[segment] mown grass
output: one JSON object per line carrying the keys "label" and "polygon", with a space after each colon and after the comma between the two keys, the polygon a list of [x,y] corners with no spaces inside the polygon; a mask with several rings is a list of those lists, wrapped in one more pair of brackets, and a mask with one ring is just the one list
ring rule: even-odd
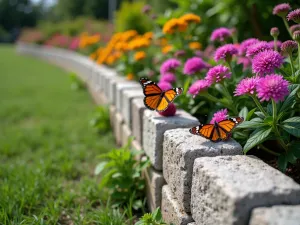
{"label": "mown grass", "polygon": [[[97,155],[108,151],[114,147],[111,133],[100,136],[88,125],[95,107],[87,91],[71,91],[69,79],[65,71],[37,59],[17,55],[13,46],[0,46],[0,224],[103,224],[99,218],[103,215],[108,215],[107,209],[102,207],[99,200],[101,195],[97,178],[93,176],[93,170],[98,161]],[[116,212],[115,219],[122,217]]]}

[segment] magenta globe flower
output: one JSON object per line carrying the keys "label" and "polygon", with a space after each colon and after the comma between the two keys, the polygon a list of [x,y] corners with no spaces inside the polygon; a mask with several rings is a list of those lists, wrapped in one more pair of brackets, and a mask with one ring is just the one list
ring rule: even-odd
{"label": "magenta globe flower", "polygon": [[218,48],[215,53],[214,58],[214,59],[216,62],[222,59],[226,61],[226,62],[230,62],[232,58],[232,56],[237,54],[238,53],[238,49],[232,44],[227,44]]}
{"label": "magenta globe flower", "polygon": [[166,73],[162,75],[160,81],[161,82],[163,82],[172,83],[176,81],[176,76],[172,73]]}
{"label": "magenta globe flower", "polygon": [[164,91],[166,91],[172,89],[172,85],[170,83],[162,81],[160,81],[157,85]]}
{"label": "magenta globe flower", "polygon": [[206,76],[205,79],[206,80],[211,84],[216,83],[222,82],[225,79],[227,79],[231,77],[231,73],[229,68],[225,66],[221,65],[216,65],[218,66],[213,67],[208,71]]}
{"label": "magenta globe flower", "polygon": [[269,42],[263,41],[261,41],[248,47],[247,51],[246,52],[246,56],[250,57],[254,57],[257,54],[261,52],[266,50],[270,50],[272,49],[268,43]]}
{"label": "magenta globe flower", "polygon": [[246,78],[242,79],[236,87],[235,91],[234,92],[234,96],[239,96],[249,94],[247,95],[252,95],[256,93],[256,89],[257,83],[258,82],[260,78],[256,77],[252,77],[250,78]]}
{"label": "magenta globe flower", "polygon": [[261,102],[264,101],[268,101],[272,99],[276,102],[281,101],[283,101],[285,97],[289,94],[288,85],[289,85],[288,81],[284,79],[281,75],[275,74],[271,74],[259,79],[259,80],[257,84],[257,95]]}
{"label": "magenta globe flower", "polygon": [[202,70],[203,69],[205,69],[207,65],[201,58],[197,57],[193,57],[189,59],[185,62],[183,73],[188,75],[192,75]]}
{"label": "magenta globe flower", "polygon": [[270,34],[272,37],[278,37],[279,33],[280,33],[278,28],[277,27],[273,27],[272,29],[271,27]]}
{"label": "magenta globe flower", "polygon": [[212,33],[210,39],[212,41],[216,41],[223,42],[232,35],[230,30],[228,28],[222,27],[221,28],[215,29]]}
{"label": "magenta globe flower", "polygon": [[248,48],[249,47],[252,45],[257,44],[255,43],[261,42],[258,39],[254,38],[249,38],[251,39],[247,39],[242,42],[241,43],[239,49],[239,54],[241,55],[245,55]]}
{"label": "magenta globe flower", "polygon": [[296,51],[298,47],[297,42],[290,40],[283,42],[281,46],[281,50],[283,53],[292,54],[292,53],[295,49]]}
{"label": "magenta globe flower", "polygon": [[296,23],[300,23],[300,9],[297,9],[292,11],[287,15],[287,19],[290,21],[292,20]]}
{"label": "magenta globe flower", "polygon": [[291,33],[294,33],[295,31],[300,30],[300,24],[295,24],[297,25],[292,25],[290,28]]}
{"label": "magenta globe flower", "polygon": [[178,68],[181,64],[182,63],[178,60],[174,58],[170,58],[172,59],[169,59],[163,62],[163,63],[160,68],[160,73],[163,74],[167,73],[168,72],[174,72],[176,68]]}
{"label": "magenta globe flower", "polygon": [[214,113],[213,117],[210,122],[210,124],[214,124],[216,121],[217,123],[223,120],[226,120],[228,117],[228,110],[226,109],[222,109],[220,110],[215,113]]}
{"label": "magenta globe flower", "polygon": [[206,80],[197,80],[197,81],[193,83],[190,87],[188,91],[189,94],[193,95],[193,97],[194,97],[200,93],[201,92],[205,91],[209,88],[211,84]]}
{"label": "magenta globe flower", "polygon": [[290,5],[286,3],[282,3],[284,4],[279,4],[274,7],[273,10],[273,15],[277,15],[281,17],[285,17],[291,9]]}
{"label": "magenta globe flower", "polygon": [[253,58],[252,65],[252,69],[253,73],[258,73],[256,74],[261,75],[268,74],[274,72],[275,69],[280,67],[281,66],[283,62],[283,58],[277,51],[269,50],[268,51],[264,51],[259,53]]}

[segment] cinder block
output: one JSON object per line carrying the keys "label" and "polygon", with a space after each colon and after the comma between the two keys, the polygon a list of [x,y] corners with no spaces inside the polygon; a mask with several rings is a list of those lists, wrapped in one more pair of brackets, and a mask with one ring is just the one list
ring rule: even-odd
{"label": "cinder block", "polygon": [[163,136],[165,131],[167,130],[179,128],[189,128],[200,124],[199,123],[198,120],[194,117],[182,110],[177,110],[176,116],[168,117],[164,117],[160,115],[156,112],[145,109],[143,119],[143,143],[142,145],[145,152],[149,157],[152,164],[156,170],[162,170],[162,162],[163,140]]}
{"label": "cinder block", "polygon": [[112,128],[113,129],[114,129],[115,117],[116,111],[116,107],[114,105],[110,105],[109,107],[110,117],[110,124]]}
{"label": "cinder block", "polygon": [[193,218],[197,224],[217,225],[247,225],[250,218],[251,209],[258,207],[284,204],[300,204],[300,186],[290,178],[279,171],[271,167],[256,157],[242,156],[218,156],[216,157],[203,157],[196,159],[194,163],[191,202],[191,206]]}
{"label": "cinder block", "polygon": [[142,86],[136,82],[132,81],[123,81],[125,82],[117,83],[116,84],[116,107],[119,113],[120,112],[122,111],[123,104],[123,91],[126,90],[131,90],[138,89]]}
{"label": "cinder block", "polygon": [[190,222],[192,223],[188,223],[188,225],[196,225],[196,223],[194,222]]}
{"label": "cinder block", "polygon": [[137,88],[135,89],[128,89],[123,91],[123,96],[122,94],[123,99],[122,106],[122,113],[124,117],[125,122],[127,123],[129,127],[132,127],[132,116],[133,118],[132,111],[132,107],[131,109],[132,101],[137,98],[142,99],[145,97],[144,96],[142,88]]}
{"label": "cinder block", "polygon": [[169,130],[164,133],[163,152],[163,174],[171,190],[179,201],[179,203],[186,212],[190,212],[191,190],[193,165],[196,158],[207,156],[212,157],[222,155],[242,155],[242,146],[232,139],[230,141],[213,143],[209,140],[202,137],[190,134],[189,129],[180,129]]}
{"label": "cinder block", "polygon": [[143,143],[142,136],[143,138],[143,118],[144,110],[147,108],[144,106],[144,102],[143,99],[139,98],[135,99],[134,98],[131,105],[132,119],[131,128],[133,135],[139,143]]}
{"label": "cinder block", "polygon": [[293,206],[279,205],[281,206],[265,207],[257,208],[252,211],[251,217],[249,225],[299,225],[300,223],[300,205]]}
{"label": "cinder block", "polygon": [[168,185],[164,185],[162,189],[162,201],[161,208],[162,216],[165,222],[169,224],[180,225],[186,225],[193,221],[192,217],[183,210],[178,203],[178,201],[174,196],[170,189],[169,189]]}
{"label": "cinder block", "polygon": [[120,146],[122,142],[122,126],[124,122],[122,115],[120,113],[116,112],[115,116],[114,129],[114,133],[116,140],[117,145],[119,145]]}
{"label": "cinder block", "polygon": [[106,96],[108,96],[108,85],[109,87],[108,83],[111,77],[113,77],[117,75],[115,71],[112,70],[107,67],[102,65],[102,70],[103,72],[101,78],[101,89]]}
{"label": "cinder block", "polygon": [[143,171],[143,175],[145,178],[146,183],[146,187],[147,201],[149,209],[153,212],[157,207],[161,207],[162,192],[162,188],[165,183],[162,173],[158,171],[151,167],[149,167]]}
{"label": "cinder block", "polygon": [[119,76],[113,76],[115,77],[111,77],[113,78],[109,80],[109,100],[110,104],[116,105],[116,83],[121,83],[126,81],[127,80],[123,77]]}
{"label": "cinder block", "polygon": [[129,137],[133,136],[132,135],[131,131],[126,123],[123,123],[122,128],[122,138],[121,145],[123,146],[127,144],[128,142]]}

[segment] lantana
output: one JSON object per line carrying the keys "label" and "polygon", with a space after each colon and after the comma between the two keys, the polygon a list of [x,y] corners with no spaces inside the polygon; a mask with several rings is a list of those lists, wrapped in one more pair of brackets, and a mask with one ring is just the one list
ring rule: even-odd
{"label": "lantana", "polygon": [[252,95],[256,93],[256,88],[257,82],[258,82],[260,78],[256,77],[252,77],[250,78],[246,78],[242,79],[236,87],[235,91],[234,92],[234,96],[239,96],[247,94]]}
{"label": "lantana", "polygon": [[258,73],[256,74],[261,75],[268,74],[274,72],[275,69],[280,67],[281,66],[283,62],[283,58],[277,51],[269,50],[268,51],[264,51],[257,54],[253,59],[252,63],[252,67],[253,73]]}
{"label": "lantana", "polygon": [[194,57],[187,60],[184,66],[184,71],[183,69],[184,74],[191,75],[192,75],[206,68],[206,64],[201,58],[197,57]]}
{"label": "lantana", "polygon": [[213,67],[208,71],[206,76],[205,79],[206,80],[211,84],[215,83],[216,82],[221,82],[225,79],[227,79],[231,77],[231,73],[228,67],[222,65],[218,65],[214,67]]}
{"label": "lantana", "polygon": [[168,72],[172,72],[181,65],[181,62],[178,60],[174,58],[172,58],[167,60],[161,65],[160,69],[160,73],[163,74],[167,73]]}
{"label": "lantana", "polygon": [[226,109],[222,109],[220,110],[215,113],[214,113],[213,117],[210,122],[210,124],[214,124],[216,122],[218,123],[219,122],[227,119],[228,117],[228,110]]}
{"label": "lantana", "polygon": [[226,62],[230,62],[232,58],[232,56],[237,54],[238,52],[237,48],[232,44],[227,44],[218,48],[215,53],[214,58],[216,62],[222,59],[226,61]]}

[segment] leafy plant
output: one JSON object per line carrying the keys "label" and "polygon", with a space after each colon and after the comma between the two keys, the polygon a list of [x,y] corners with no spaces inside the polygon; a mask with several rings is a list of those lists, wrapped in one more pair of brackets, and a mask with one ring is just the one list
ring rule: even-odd
{"label": "leafy plant", "polygon": [[143,208],[143,203],[145,183],[144,179],[142,177],[142,170],[146,168],[149,164],[149,160],[139,162],[134,158],[141,152],[130,150],[131,141],[129,138],[127,145],[123,146],[122,148],[113,150],[108,153],[100,155],[101,162],[96,166],[95,170],[95,174],[101,176],[100,188],[107,190],[112,202],[114,207],[125,206],[130,202],[132,202],[132,208],[136,210]]}
{"label": "leafy plant", "polygon": [[108,132],[111,128],[110,126],[110,122],[109,111],[108,106],[98,106],[94,114],[94,116],[92,120],[90,122],[91,126],[95,128],[99,133],[104,133]]}
{"label": "leafy plant", "polygon": [[84,83],[84,82],[81,81],[75,73],[70,73],[69,75],[71,83],[71,89],[76,90],[86,89],[84,88],[86,87]]}
{"label": "leafy plant", "polygon": [[167,224],[163,221],[160,208],[158,207],[155,211],[151,213],[147,213],[142,216],[139,221],[134,224],[136,225],[163,225]]}

